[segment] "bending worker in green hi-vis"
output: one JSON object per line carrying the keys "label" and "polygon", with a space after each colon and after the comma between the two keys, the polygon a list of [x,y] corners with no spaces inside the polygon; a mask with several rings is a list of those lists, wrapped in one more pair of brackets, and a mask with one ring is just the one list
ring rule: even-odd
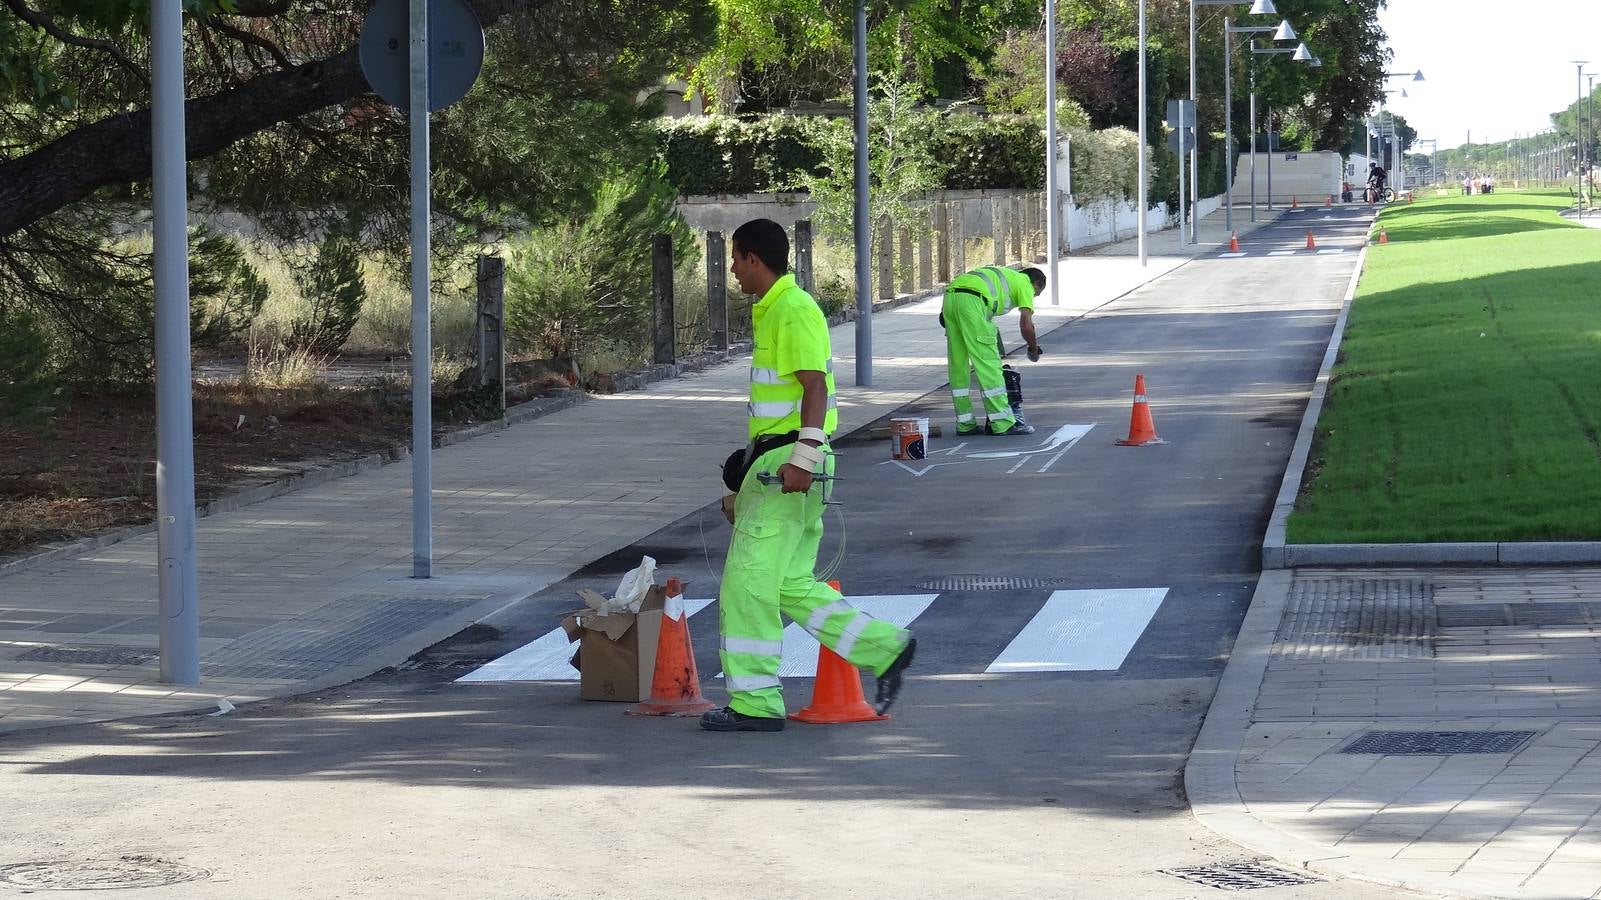
{"label": "bending worker in green hi-vis", "polygon": [[831,344],[825,319],[815,300],[788,273],[789,241],[782,226],[760,218],[740,226],[732,235],[733,273],[742,291],[761,298],[752,308],[754,350],[751,365],[747,447],[734,453],[724,465],[723,480],[731,492],[722,506],[734,529],[719,595],[722,664],[730,697],[729,707],[704,713],[700,726],[711,731],[780,731],[786,720],[779,674],[784,626],[780,614],[791,619],[848,662],[877,675],[876,709],[882,714],[898,697],[904,671],[913,659],[916,643],[907,630],[873,618],[849,605],[835,588],[816,580],[815,569],[823,528],[823,513],[834,466],[827,442],[837,423]]}
{"label": "bending worker in green hi-vis", "polygon": [[[1001,361],[999,331],[994,321],[1014,307],[1020,309],[1020,333],[1027,345],[1029,358],[1036,362],[1041,354],[1033,321],[1034,298],[1045,290],[1047,276],[1038,268],[1015,269],[990,265],[955,277],[945,291],[940,320],[946,331],[950,382],[959,435],[977,434],[982,428],[995,435],[1028,435],[1035,429],[1019,417],[1008,398],[1008,385]],[[970,368],[977,375],[988,425],[979,425],[973,409]]]}

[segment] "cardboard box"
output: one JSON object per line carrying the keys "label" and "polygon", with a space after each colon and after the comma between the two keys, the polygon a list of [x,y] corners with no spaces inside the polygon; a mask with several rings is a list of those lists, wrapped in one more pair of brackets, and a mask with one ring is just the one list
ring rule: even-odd
{"label": "cardboard box", "polygon": [[[665,594],[660,586],[652,586],[637,614],[624,612],[601,615],[592,606],[569,614],[560,623],[570,640],[581,641],[572,662],[580,671],[580,699],[595,701],[639,702],[650,697]],[[595,598],[585,596],[586,601],[593,603]]]}

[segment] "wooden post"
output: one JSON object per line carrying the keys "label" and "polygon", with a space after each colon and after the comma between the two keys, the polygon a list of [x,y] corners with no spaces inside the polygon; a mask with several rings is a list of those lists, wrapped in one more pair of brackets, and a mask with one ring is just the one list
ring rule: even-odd
{"label": "wooden post", "polygon": [[1041,218],[1038,194],[1030,193],[1024,196],[1026,231],[1025,247],[1026,251],[1026,261],[1031,262],[1037,260],[1040,254],[1040,228]]}
{"label": "wooden post", "polygon": [[993,257],[992,263],[996,266],[1002,266],[1006,263],[1007,239],[1006,230],[1004,226],[1005,220],[1006,204],[1005,200],[992,200],[991,205],[991,230]]}
{"label": "wooden post", "polygon": [[952,278],[952,248],[951,207],[949,203],[936,203],[934,211],[935,218],[934,229],[937,239],[938,256],[937,265],[937,275],[940,283],[949,283]]}
{"label": "wooden post", "polygon": [[1009,219],[1012,252],[1011,256],[1014,261],[1024,261],[1024,242],[1023,238],[1025,227],[1023,212],[1023,198],[1021,193],[1014,193],[1011,198],[1011,209]]}
{"label": "wooden post", "polygon": [[676,361],[676,321],[674,313],[673,268],[672,239],[668,234],[658,234],[653,237],[652,246],[653,359],[656,364],[670,364]]}
{"label": "wooden post", "polygon": [[813,258],[813,224],[808,220],[799,220],[795,226],[795,267],[797,284],[804,290],[815,295],[815,278]]}
{"label": "wooden post", "polygon": [[477,258],[477,383],[479,388],[487,388],[493,385],[498,396],[497,408],[503,413],[505,409],[505,365],[506,361],[504,323],[504,260],[500,257],[480,254]]}
{"label": "wooden post", "polygon": [[712,349],[727,350],[730,346],[728,329],[727,256],[724,237],[721,232],[711,231],[706,234],[707,292],[709,319],[709,327]]}
{"label": "wooden post", "polygon": [[880,300],[890,300],[894,298],[894,251],[893,224],[887,217],[880,220],[880,241],[878,275],[878,290],[877,295]]}
{"label": "wooden post", "polygon": [[947,283],[967,271],[967,241],[965,231],[965,207],[961,201],[956,201],[951,204],[950,217],[950,234],[951,262],[950,278],[946,279]]}
{"label": "wooden post", "polygon": [[914,251],[914,246],[910,229],[903,226],[898,230],[899,256],[900,294],[910,294],[915,291],[914,270],[915,266]]}
{"label": "wooden post", "polygon": [[932,205],[929,210],[930,221],[919,237],[918,252],[918,272],[917,287],[921,290],[926,290],[933,287],[933,255],[934,211]]}

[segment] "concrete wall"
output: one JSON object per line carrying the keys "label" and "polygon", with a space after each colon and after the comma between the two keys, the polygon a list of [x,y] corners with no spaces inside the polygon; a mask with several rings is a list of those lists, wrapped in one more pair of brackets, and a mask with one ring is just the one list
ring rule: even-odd
{"label": "concrete wall", "polygon": [[[1255,183],[1258,201],[1265,204],[1267,196],[1269,156],[1271,159],[1273,200],[1288,204],[1292,198],[1299,199],[1302,205],[1321,204],[1330,195],[1338,195],[1347,167],[1340,153],[1322,151],[1289,153],[1282,151],[1271,154],[1260,152],[1256,155]],[[1245,152],[1238,159],[1234,184],[1235,203],[1248,202],[1251,190],[1251,155]],[[1365,174],[1359,182],[1365,182]]]}

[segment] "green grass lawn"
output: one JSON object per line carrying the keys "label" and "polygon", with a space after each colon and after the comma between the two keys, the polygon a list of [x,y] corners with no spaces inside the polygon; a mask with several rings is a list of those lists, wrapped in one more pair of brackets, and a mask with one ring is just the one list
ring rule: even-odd
{"label": "green grass lawn", "polygon": [[1371,248],[1353,307],[1301,497],[1288,526],[1291,543],[1601,539],[1601,231],[1569,223],[1556,216],[1572,199],[1561,193],[1511,193],[1479,197],[1438,198],[1386,209],[1380,219],[1393,243]]}

